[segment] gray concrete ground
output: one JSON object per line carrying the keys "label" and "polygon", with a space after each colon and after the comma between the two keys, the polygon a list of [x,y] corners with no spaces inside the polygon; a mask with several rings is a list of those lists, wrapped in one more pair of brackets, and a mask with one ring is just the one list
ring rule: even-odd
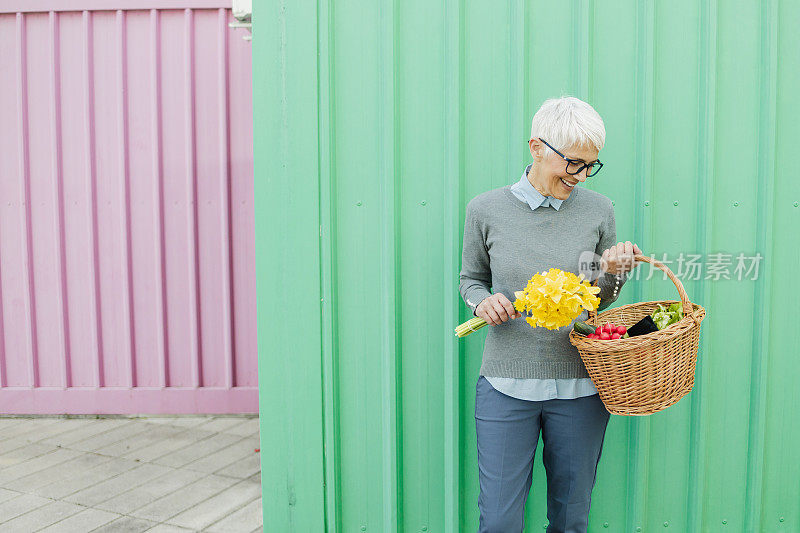
{"label": "gray concrete ground", "polygon": [[197,531],[228,533],[262,531],[258,422],[257,417],[208,417],[76,418],[0,418],[0,533],[7,532],[147,532],[158,533]]}

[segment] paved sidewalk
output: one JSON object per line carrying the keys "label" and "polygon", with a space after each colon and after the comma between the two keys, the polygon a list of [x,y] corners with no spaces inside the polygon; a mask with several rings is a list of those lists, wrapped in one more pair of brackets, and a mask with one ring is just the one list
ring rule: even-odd
{"label": "paved sidewalk", "polygon": [[73,418],[0,418],[0,532],[26,533],[40,531],[49,533],[122,532],[143,532],[164,533],[198,531],[221,533],[253,532],[262,530],[258,419],[254,417],[211,417]]}

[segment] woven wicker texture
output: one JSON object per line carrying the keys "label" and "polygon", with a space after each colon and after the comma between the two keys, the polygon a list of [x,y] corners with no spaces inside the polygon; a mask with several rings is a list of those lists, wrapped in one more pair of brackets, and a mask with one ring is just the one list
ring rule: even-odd
{"label": "woven wicker texture", "polygon": [[[705,308],[690,302],[681,282],[664,264],[650,257],[636,254],[636,261],[651,263],[666,273],[678,290],[685,317],[678,322],[658,331],[625,339],[609,340],[589,339],[572,331],[569,336],[571,342],[577,349],[606,409],[613,414],[632,416],[641,416],[655,413],[675,403],[693,389],[698,349],[700,326],[705,316]],[[590,312],[586,323],[595,326],[609,322],[629,327],[657,309],[657,303],[667,307],[678,300],[664,300],[630,304],[602,312],[598,317],[594,311]]]}

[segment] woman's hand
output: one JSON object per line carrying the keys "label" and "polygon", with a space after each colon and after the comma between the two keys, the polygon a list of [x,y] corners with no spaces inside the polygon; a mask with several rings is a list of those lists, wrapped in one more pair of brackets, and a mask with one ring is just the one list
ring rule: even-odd
{"label": "woman's hand", "polygon": [[483,319],[488,325],[495,326],[512,319],[518,318],[522,316],[513,306],[509,299],[503,293],[495,293],[483,299],[476,308],[475,314]]}
{"label": "woman's hand", "polygon": [[636,244],[632,244],[629,240],[625,242],[621,242],[609,248],[602,253],[602,259],[601,263],[603,271],[614,274],[619,275],[630,271],[639,264],[634,258],[634,254],[642,254],[642,252]]}

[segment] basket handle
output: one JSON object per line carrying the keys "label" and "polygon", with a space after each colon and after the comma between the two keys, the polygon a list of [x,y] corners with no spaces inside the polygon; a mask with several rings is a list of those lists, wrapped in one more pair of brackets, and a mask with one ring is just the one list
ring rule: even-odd
{"label": "basket handle", "polygon": [[[677,289],[682,303],[684,315],[691,317],[694,322],[699,325],[700,321],[694,314],[693,307],[681,282],[667,266],[654,258],[640,254],[635,254],[633,258],[637,261],[650,263],[665,272]],[[596,310],[588,311],[588,319],[596,319]],[[593,284],[597,281],[596,279]]]}

